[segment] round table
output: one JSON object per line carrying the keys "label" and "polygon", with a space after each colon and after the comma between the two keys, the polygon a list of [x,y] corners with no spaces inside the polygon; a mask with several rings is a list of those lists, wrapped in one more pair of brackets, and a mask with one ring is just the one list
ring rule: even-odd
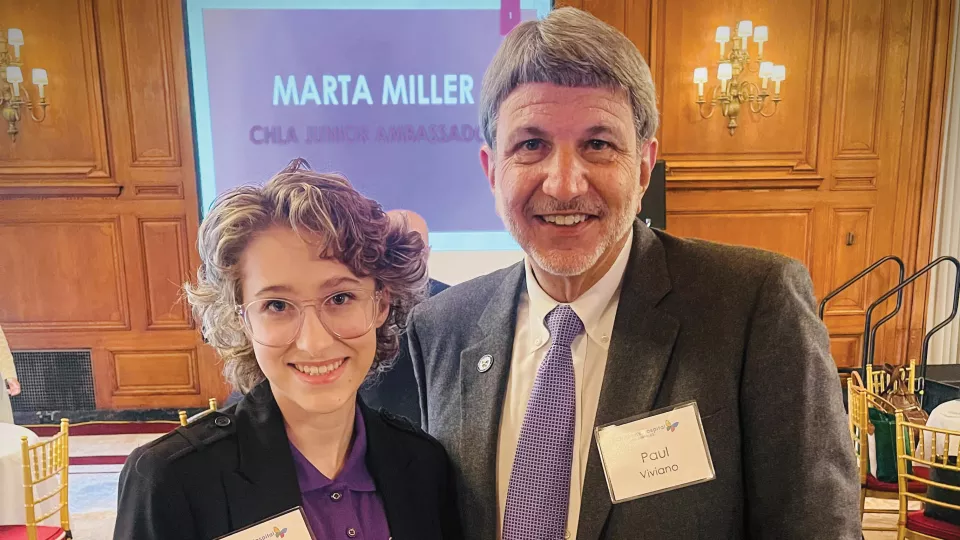
{"label": "round table", "polygon": [[[24,495],[21,444],[21,437],[26,436],[31,445],[39,442],[39,437],[33,432],[23,427],[5,423],[0,423],[0,525],[12,525],[25,523]],[[49,524],[56,521],[52,518],[47,520],[44,524]],[[53,478],[46,482],[57,480]]]}

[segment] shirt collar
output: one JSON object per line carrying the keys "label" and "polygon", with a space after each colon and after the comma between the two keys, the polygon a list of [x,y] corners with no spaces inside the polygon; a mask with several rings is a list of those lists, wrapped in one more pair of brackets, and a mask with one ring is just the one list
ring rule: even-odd
{"label": "shirt collar", "polygon": [[335,479],[329,479],[322,473],[290,442],[290,447],[293,455],[296,473],[301,493],[327,488],[334,484],[341,486],[352,491],[364,491],[369,492],[376,491],[375,484],[365,464],[367,444],[365,425],[361,411],[358,404],[355,414],[355,421],[353,439],[342,469]]}
{"label": "shirt collar", "polygon": [[[602,339],[612,331],[615,310],[611,309],[618,293],[624,275],[633,241],[633,229],[631,228],[625,243],[611,267],[596,284],[569,305],[582,321],[588,337],[606,349],[610,340]],[[545,318],[559,303],[543,290],[537,281],[528,257],[525,261],[526,285],[529,304],[529,347],[531,351],[546,345],[549,340],[549,333],[545,324]]]}

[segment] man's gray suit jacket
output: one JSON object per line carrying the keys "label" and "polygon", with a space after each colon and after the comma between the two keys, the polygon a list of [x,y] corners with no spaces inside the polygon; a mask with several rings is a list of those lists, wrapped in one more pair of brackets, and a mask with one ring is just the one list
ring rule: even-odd
{"label": "man's gray suit jacket", "polygon": [[[611,539],[797,539],[852,540],[861,538],[857,468],[826,328],[817,317],[810,275],[799,262],[769,252],[678,238],[637,223],[621,291],[595,425],[602,425],[684,401],[697,400],[716,473],[714,481],[612,505],[594,440],[588,460],[577,539]],[[457,471],[458,493],[465,539],[495,540],[498,518],[496,462],[500,418],[511,361],[518,298],[526,286],[523,262],[452,288],[416,307],[409,320],[409,343],[420,394],[423,427],[446,447]],[[491,369],[481,373],[477,364],[485,354],[494,357]]]}

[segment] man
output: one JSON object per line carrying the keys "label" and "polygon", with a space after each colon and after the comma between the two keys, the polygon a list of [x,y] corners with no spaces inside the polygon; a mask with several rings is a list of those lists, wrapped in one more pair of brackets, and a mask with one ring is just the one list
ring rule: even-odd
{"label": "man", "polygon": [[[413,310],[407,334],[420,391],[423,427],[444,444],[458,471],[458,492],[467,539],[544,539],[860,539],[856,467],[826,330],[815,314],[810,276],[800,263],[772,253],[673,237],[635,220],[658,150],[655,88],[645,61],[627,38],[583,11],[559,8],[540,21],[521,24],[506,37],[486,73],[479,103],[485,142],[480,158],[496,200],[497,213],[526,254],[525,262],[457,286]],[[697,401],[716,479],[612,505],[593,428],[692,400]]]}
{"label": "man", "polygon": [[22,391],[18,379],[12,354],[2,329],[0,329],[0,423],[14,423],[14,418],[11,403],[9,398],[17,395]]}
{"label": "man", "polygon": [[[421,420],[417,386],[406,341],[406,336],[402,335],[398,356],[389,369],[365,385],[360,392],[362,398],[367,405],[375,409],[384,409],[396,415],[405,417],[419,427]],[[409,231],[414,231],[420,234],[426,246],[424,257],[429,258],[429,231],[425,219],[417,213],[407,210],[392,210],[387,213],[394,222],[401,224]],[[431,297],[448,288],[446,284],[431,278],[428,283],[428,293]]]}

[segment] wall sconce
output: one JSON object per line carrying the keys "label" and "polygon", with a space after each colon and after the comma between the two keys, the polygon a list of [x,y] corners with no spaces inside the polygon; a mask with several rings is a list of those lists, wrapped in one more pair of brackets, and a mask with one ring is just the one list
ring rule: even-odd
{"label": "wall sconce", "polygon": [[[715,38],[720,47],[720,58],[717,68],[717,78],[720,83],[712,89],[712,98],[709,103],[704,98],[704,86],[708,81],[708,71],[706,67],[699,67],[694,70],[693,82],[698,86],[697,103],[701,118],[710,119],[718,105],[723,116],[728,119],[727,127],[731,136],[735,133],[741,108],[745,104],[752,113],[767,117],[773,116],[777,111],[780,100],[781,84],[785,79],[785,66],[763,60],[763,47],[768,38],[768,28],[760,25],[754,29],[752,21],[747,20],[737,23],[737,37],[733,39],[732,47],[729,53],[725,52],[726,44],[731,41],[731,27],[722,26],[717,28]],[[752,64],[747,47],[748,39],[752,36],[758,47],[757,61]],[[757,73],[761,81],[759,86],[754,82],[746,80],[742,77],[751,72]],[[774,94],[769,93],[769,81],[774,82]],[[767,106],[770,102],[774,103],[772,108]]]}
{"label": "wall sconce", "polygon": [[[16,28],[10,28],[6,33],[6,40],[0,30],[0,113],[8,125],[7,133],[15,143],[19,130],[19,124],[23,116],[25,107],[34,122],[43,122],[46,116],[46,109],[48,105],[45,95],[45,88],[49,80],[46,70],[38,68],[32,69],[32,83],[38,87],[39,102],[34,102],[30,97],[24,82],[20,49],[24,44],[24,39],[22,31]],[[35,109],[39,109],[39,116],[35,113]],[[13,52],[9,51],[12,46]]]}

